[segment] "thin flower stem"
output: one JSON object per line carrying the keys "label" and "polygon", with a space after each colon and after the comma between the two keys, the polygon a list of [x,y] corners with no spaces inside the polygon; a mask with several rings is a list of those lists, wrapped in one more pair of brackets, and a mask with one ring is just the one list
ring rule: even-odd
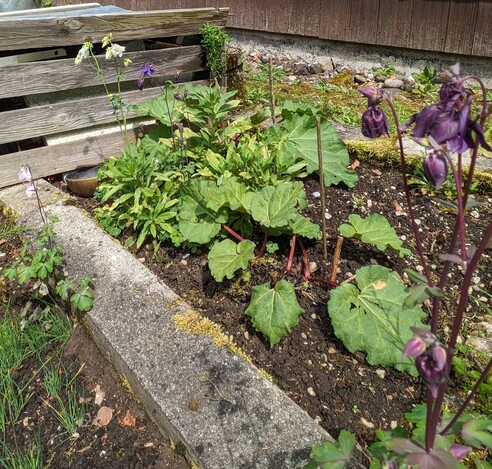
{"label": "thin flower stem", "polygon": [[230,234],[239,241],[241,242],[245,239],[241,236],[231,228],[228,226],[224,224],[221,226]]}
{"label": "thin flower stem", "polygon": [[407,203],[408,210],[411,222],[412,229],[414,236],[418,255],[422,265],[424,274],[430,287],[434,285],[425,256],[424,255],[421,241],[418,230],[418,227],[415,221],[415,217],[412,199],[408,184],[407,175],[407,168],[403,145],[402,135],[399,126],[399,122],[397,114],[391,99],[389,96],[385,96],[385,100],[388,104],[391,110],[396,126],[400,152],[401,164],[402,180]]}
{"label": "thin flower stem", "polygon": [[266,247],[269,235],[269,228],[267,228],[267,229],[265,232],[262,245],[258,254],[258,257],[262,257],[264,254],[266,250]]}

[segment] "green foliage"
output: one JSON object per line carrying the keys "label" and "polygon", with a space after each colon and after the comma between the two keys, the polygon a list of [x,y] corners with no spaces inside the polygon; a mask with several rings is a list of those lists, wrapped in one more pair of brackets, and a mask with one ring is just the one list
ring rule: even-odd
{"label": "green foliage", "polygon": [[252,287],[252,297],[251,302],[245,312],[246,315],[252,317],[253,327],[268,338],[271,348],[275,345],[298,324],[299,317],[304,311],[300,306],[296,297],[294,285],[282,278],[272,289],[268,283]]}
{"label": "green foliage", "polygon": [[[269,64],[260,63],[258,72],[252,77],[253,80],[264,81],[269,81]],[[288,76],[288,74],[283,68],[279,66],[273,65],[272,68],[272,76],[274,83],[278,83]]]}
{"label": "green foliage", "polygon": [[333,442],[326,442],[313,446],[310,456],[311,461],[307,465],[303,466],[303,469],[316,469],[320,468],[325,469],[344,469],[349,464],[355,449],[355,436],[351,433],[345,430],[341,430],[338,441]]}
{"label": "green foliage", "polygon": [[226,70],[226,57],[228,44],[230,43],[231,39],[223,29],[213,25],[206,24],[201,27],[200,32],[202,36],[202,40],[201,42],[205,50],[208,66],[210,69],[212,78],[221,78],[224,74]]}
{"label": "green foliage", "polygon": [[228,238],[214,244],[211,249],[208,256],[210,270],[214,278],[220,283],[224,278],[232,279],[235,272],[239,269],[246,269],[250,260],[254,258],[254,253],[255,245],[252,241],[244,240],[237,244]]}
{"label": "green foliage", "polygon": [[377,76],[390,76],[394,74],[395,72],[395,67],[392,65],[387,65],[386,67],[379,69],[375,70],[374,75]]}
{"label": "green foliage", "polygon": [[65,275],[62,268],[64,251],[63,247],[55,245],[55,235],[51,224],[57,221],[54,219],[49,223],[44,224],[38,235],[32,240],[25,240],[19,254],[7,268],[3,269],[2,273],[9,281],[15,281],[20,285],[26,285],[33,298],[41,299],[53,294],[65,301],[69,300],[76,311],[89,311],[92,307],[92,278],[88,276],[81,280],[78,285],[65,279]]}
{"label": "green foliage", "polygon": [[376,265],[363,267],[356,272],[357,286],[349,284],[341,285],[331,292],[330,299],[328,303],[328,311],[336,335],[350,352],[362,351],[367,354],[367,361],[372,365],[392,366],[399,370],[408,372],[413,375],[417,374],[414,364],[409,358],[402,358],[402,352],[406,344],[413,336],[410,327],[427,328],[421,321],[426,315],[418,306],[411,309],[404,309],[403,304],[406,297],[406,291],[404,283],[395,274],[385,267]]}
{"label": "green foliage", "polygon": [[419,84],[425,85],[432,84],[437,76],[437,70],[427,66],[426,65],[423,71],[424,72],[417,72],[412,74],[412,75]]}
{"label": "green foliage", "polygon": [[379,214],[373,214],[364,219],[356,214],[351,214],[348,220],[348,224],[343,224],[338,228],[343,237],[354,237],[366,243],[374,245],[380,250],[383,251],[390,247],[398,251],[400,257],[410,254],[411,251],[403,247],[401,241],[398,237],[394,229],[389,223],[385,217]]}

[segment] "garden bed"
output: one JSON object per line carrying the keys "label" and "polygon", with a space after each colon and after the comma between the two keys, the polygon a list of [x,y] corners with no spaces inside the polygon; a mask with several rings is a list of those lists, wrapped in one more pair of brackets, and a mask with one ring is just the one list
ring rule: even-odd
{"label": "garden bed", "polygon": [[[265,338],[253,328],[251,321],[244,313],[250,299],[252,285],[278,280],[284,270],[289,250],[289,239],[285,237],[279,241],[280,248],[276,255],[253,260],[250,264],[248,275],[237,274],[235,279],[217,283],[209,273],[206,251],[194,253],[165,245],[155,253],[149,245],[138,251],[131,249],[137,258],[143,262],[168,285],[196,309],[223,327],[224,331],[249,355],[253,363],[270,374],[274,382],[336,438],[341,429],[352,430],[365,447],[375,439],[375,429],[392,427],[404,424],[404,413],[410,411],[413,405],[422,402],[425,396],[422,381],[391,368],[367,365],[364,353],[349,353],[335,335],[326,308],[331,288],[320,282],[304,280],[301,257],[296,257],[293,269],[284,277],[295,284],[299,302],[304,311],[296,328],[272,349]],[[365,217],[372,213],[380,213],[387,218],[407,247],[413,247],[400,176],[397,172],[384,171],[362,162],[356,169],[360,181],[354,189],[343,187],[329,187],[326,196],[327,225],[328,237],[336,239],[338,226],[345,222],[352,212]],[[365,265],[380,264],[403,275],[404,268],[415,268],[417,261],[415,257],[400,258],[395,251],[382,251],[353,239],[344,239],[339,268],[336,278],[338,282],[351,281],[357,269]],[[445,249],[454,215],[426,195],[419,195],[416,204],[416,216],[432,250],[428,254],[431,266],[438,271],[441,266],[439,254]],[[328,260],[323,260],[322,242],[306,242],[314,278],[326,278],[330,275],[335,243],[332,239],[328,244]],[[320,223],[319,183],[313,178],[304,181],[309,204],[304,214],[315,223]],[[472,241],[477,241],[488,221],[487,208],[478,206],[469,217],[468,227]],[[487,252],[477,275],[476,286],[487,289],[492,281],[492,265]],[[472,334],[487,314],[473,302],[466,320],[466,332]],[[461,381],[455,381],[450,402],[463,398],[465,390]],[[97,205],[96,201],[78,198],[76,202],[90,211]],[[490,198],[477,195],[477,200],[490,202]],[[455,273],[455,283],[459,284],[459,273]],[[443,326],[450,319],[443,315]],[[477,292],[475,298],[482,296]]]}

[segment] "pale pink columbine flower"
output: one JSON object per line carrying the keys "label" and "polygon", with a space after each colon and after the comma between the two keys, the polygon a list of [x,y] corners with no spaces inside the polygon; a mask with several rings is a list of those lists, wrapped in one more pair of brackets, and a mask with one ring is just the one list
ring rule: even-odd
{"label": "pale pink columbine flower", "polygon": [[30,167],[26,165],[26,166],[22,167],[18,174],[18,177],[19,181],[27,183],[26,194],[28,197],[32,196],[35,192],[35,188],[31,172]]}

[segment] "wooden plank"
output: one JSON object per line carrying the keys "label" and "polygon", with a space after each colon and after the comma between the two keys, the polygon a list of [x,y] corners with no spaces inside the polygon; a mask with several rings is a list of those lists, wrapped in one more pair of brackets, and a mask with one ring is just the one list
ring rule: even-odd
{"label": "wooden plank", "polygon": [[473,2],[460,3],[458,2],[450,2],[447,32],[444,50],[445,52],[470,55],[473,49],[473,44],[479,8],[479,3],[475,1]]}
{"label": "wooden plank", "polygon": [[[113,113],[113,108],[106,95],[86,98],[15,110],[0,113],[0,143],[14,142],[19,140],[51,135],[90,127],[100,124],[116,122]],[[137,104],[161,94],[161,89],[157,87],[148,89],[120,93],[124,104]],[[135,113],[129,111],[127,117],[135,117]]]}
{"label": "wooden plank", "polygon": [[411,28],[411,17],[413,6],[413,0],[405,0],[396,2],[393,0],[380,0],[377,31],[377,45],[383,45],[409,48]]}
{"label": "wooden plank", "polygon": [[321,0],[305,0],[301,1],[295,0],[285,0],[282,2],[271,1],[267,3],[266,16],[266,30],[270,32],[274,32],[316,37],[318,36],[320,18],[319,11]]}
{"label": "wooden plank", "polygon": [[411,19],[411,30],[408,47],[421,50],[444,51],[447,32],[448,19],[450,0],[414,0]]}
{"label": "wooden plank", "polygon": [[323,20],[319,26],[319,38],[344,41],[348,37],[350,37],[349,29],[351,28],[350,19],[350,3],[346,0],[332,0],[328,1],[321,1],[319,13]]}
{"label": "wooden plank", "polygon": [[474,35],[472,51],[473,55],[487,57],[492,57],[492,3],[489,1],[480,1],[479,6],[475,31]]}
{"label": "wooden plank", "polygon": [[350,21],[346,36],[343,40],[352,42],[374,44],[378,44],[378,34],[377,36],[378,25],[379,0],[353,0],[344,7],[350,10]]}
{"label": "wooden plank", "polygon": [[[121,132],[118,131],[98,136],[86,136],[81,139],[75,139],[65,143],[32,149],[0,156],[0,188],[19,183],[18,174],[21,167],[29,164],[34,178],[57,174],[75,169],[78,165],[96,165],[106,160],[111,156],[120,156],[124,144]],[[137,131],[132,129],[129,133],[129,140],[134,142],[137,137]]]}
{"label": "wooden plank", "polygon": [[[74,58],[10,65],[6,65],[1,68],[0,81],[0,98],[31,95],[42,93],[50,93],[70,89],[101,85],[101,79],[87,61],[83,61],[79,66],[74,66]],[[151,63],[157,68],[154,77],[174,75],[175,71],[186,72],[202,71],[206,69],[203,63],[203,52],[201,46],[185,46],[175,48],[125,53],[124,57],[132,60],[131,64],[125,68],[123,80],[138,78],[138,70],[142,68],[145,63]],[[99,63],[106,83],[114,83],[117,79],[116,72],[113,61],[108,61],[102,56],[98,56]]]}
{"label": "wooden plank", "polygon": [[119,14],[110,13],[104,14],[84,14],[74,17],[25,18],[16,20],[6,19],[0,21],[0,50],[10,50],[73,45],[78,45],[89,39],[99,43],[109,32],[113,32],[113,38],[115,42],[127,40],[142,39],[197,34],[203,24],[208,23],[219,26],[224,26],[227,19],[228,9],[203,8],[205,9],[187,9],[160,11],[131,12]]}

